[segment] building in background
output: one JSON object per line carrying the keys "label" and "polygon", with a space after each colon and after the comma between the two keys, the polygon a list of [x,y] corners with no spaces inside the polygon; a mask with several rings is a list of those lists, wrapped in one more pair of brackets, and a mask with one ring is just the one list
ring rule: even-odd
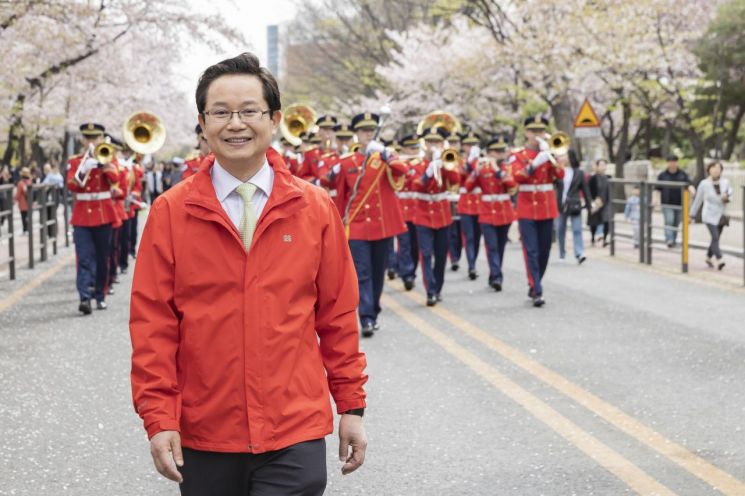
{"label": "building in background", "polygon": [[267,28],[267,67],[276,77],[280,78],[280,66],[279,62],[280,58],[279,27],[278,25],[269,25]]}

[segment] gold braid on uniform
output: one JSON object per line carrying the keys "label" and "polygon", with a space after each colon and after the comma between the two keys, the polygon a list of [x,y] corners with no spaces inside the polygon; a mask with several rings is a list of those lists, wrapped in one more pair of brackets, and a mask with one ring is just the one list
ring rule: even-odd
{"label": "gold braid on uniform", "polygon": [[397,179],[394,178],[392,172],[391,167],[386,163],[386,172],[387,178],[390,184],[394,191],[399,192],[404,188],[406,177],[403,175]]}

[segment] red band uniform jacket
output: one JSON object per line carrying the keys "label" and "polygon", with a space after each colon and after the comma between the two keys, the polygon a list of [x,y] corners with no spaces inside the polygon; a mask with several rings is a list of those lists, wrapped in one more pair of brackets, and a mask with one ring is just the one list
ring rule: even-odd
{"label": "red band uniform jacket", "polygon": [[461,215],[479,215],[481,211],[480,208],[480,197],[481,195],[480,186],[476,185],[473,190],[469,190],[465,186],[467,179],[475,168],[478,161],[478,159],[474,159],[471,163],[467,163],[464,159],[460,168],[461,182],[464,186],[460,187],[460,195],[456,209],[457,213]]}
{"label": "red band uniform jacket", "polygon": [[426,171],[430,162],[425,158],[416,168],[413,182],[414,190],[414,203],[415,209],[414,224],[437,229],[449,226],[453,223],[448,189],[460,186],[460,173],[456,170],[448,171],[443,168],[441,172],[442,178],[442,185],[438,185],[434,177],[427,178]]}
{"label": "red band uniform jacket", "polygon": [[337,196],[342,216],[347,210],[347,205],[351,201],[348,211],[350,216],[349,239],[373,241],[395,236],[406,231],[397,196],[386,171],[386,167],[390,168],[391,177],[395,180],[402,180],[406,174],[408,167],[405,163],[394,157],[386,163],[378,152],[371,154],[363,176],[359,183],[355,197],[351,198],[354,187],[365,159],[365,155],[357,152],[344,157],[341,162],[340,172],[336,178]]}
{"label": "red band uniform jacket", "polygon": [[531,175],[529,168],[532,161],[538,154],[537,150],[522,148],[512,153],[507,163],[512,167],[514,180],[518,183],[517,214],[518,219],[545,220],[558,217],[558,211],[555,191],[553,185],[554,181],[563,179],[564,173],[563,168],[559,168],[548,162],[534,168]]}
{"label": "red band uniform jacket", "polygon": [[75,177],[77,171],[81,164],[82,155],[77,155],[68,162],[68,171],[66,180],[68,190],[74,193],[91,194],[109,193],[109,198],[87,200],[75,198],[70,223],[75,226],[92,227],[115,223],[117,219],[114,203],[111,197],[111,186],[118,183],[119,177],[115,158],[109,166],[93,168],[90,172],[88,179],[84,185],[80,184]]}
{"label": "red band uniform jacket", "polygon": [[483,167],[478,172],[474,171],[466,178],[465,187],[469,192],[480,188],[482,198],[479,204],[479,223],[497,226],[508,225],[512,223],[516,217],[512,204],[511,191],[516,187],[516,183],[510,173],[510,167],[501,163],[499,173],[491,167]]}
{"label": "red band uniform jacket", "polygon": [[329,393],[333,396],[338,412],[365,407],[366,358],[359,350],[357,317],[358,283],[345,235],[336,209],[325,191],[292,176],[276,151],[269,149],[266,156],[275,174],[272,192],[258,220],[250,251],[245,250],[238,231],[218,201],[211,180],[211,165],[156,198],[143,233],[135,271],[131,303],[130,331],[133,347],[131,378],[134,404],[150,437],[163,430],[179,430],[183,446],[206,451],[264,453],[328,435],[333,427]]}

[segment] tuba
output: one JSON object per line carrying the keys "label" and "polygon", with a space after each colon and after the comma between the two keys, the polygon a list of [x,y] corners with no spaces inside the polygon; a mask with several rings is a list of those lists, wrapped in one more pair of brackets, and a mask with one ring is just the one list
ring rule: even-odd
{"label": "tuba", "polygon": [[155,114],[143,111],[139,111],[132,114],[125,122],[123,126],[123,138],[126,143],[135,153],[144,155],[153,154],[159,150],[165,142],[166,136],[166,131],[162,122]]}
{"label": "tuba", "polygon": [[[462,133],[462,127],[460,121],[453,114],[443,111],[435,111],[426,115],[417,125],[417,134],[420,135],[427,129],[432,128],[444,128],[449,134]],[[458,151],[453,148],[446,148],[442,154],[442,167],[449,171],[455,170],[460,162],[460,155]],[[435,172],[435,178],[440,187],[442,184],[442,179],[441,172],[438,168]]]}
{"label": "tuba", "polygon": [[288,107],[283,115],[280,125],[280,131],[282,135],[291,145],[296,146],[300,145],[303,141],[298,137],[304,132],[308,132],[315,125],[316,117],[316,112],[309,106],[301,104],[293,104]]}

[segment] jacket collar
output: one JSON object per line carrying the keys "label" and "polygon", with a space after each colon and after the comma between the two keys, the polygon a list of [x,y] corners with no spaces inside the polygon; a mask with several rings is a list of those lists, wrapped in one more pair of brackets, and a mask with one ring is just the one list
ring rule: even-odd
{"label": "jacket collar", "polygon": [[[265,226],[277,219],[286,217],[306,204],[302,194],[302,190],[294,181],[281,156],[272,148],[268,148],[266,155],[267,162],[274,172],[274,181],[271,193],[257,225],[257,231],[253,237],[258,236]],[[200,170],[195,174],[185,198],[185,205],[188,213],[203,219],[219,222],[232,231],[237,232],[236,228],[229,219],[219,202],[212,182],[211,171],[215,161],[214,155],[210,154],[202,163]]]}

